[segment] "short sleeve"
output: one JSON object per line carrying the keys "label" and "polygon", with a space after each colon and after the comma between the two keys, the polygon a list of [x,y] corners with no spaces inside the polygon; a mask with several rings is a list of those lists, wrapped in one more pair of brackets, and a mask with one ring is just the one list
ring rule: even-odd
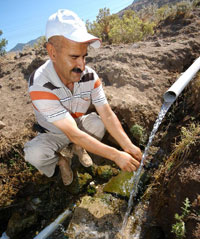
{"label": "short sleeve", "polygon": [[98,106],[103,105],[107,103],[107,101],[103,88],[102,83],[97,74],[96,73],[95,71],[94,74],[94,83],[91,95],[92,97],[92,103],[96,106]]}
{"label": "short sleeve", "polygon": [[60,102],[58,96],[57,96],[53,93],[45,89],[44,87],[34,85],[36,86],[32,86],[29,91],[30,97],[31,98],[34,109],[42,115],[48,122],[53,122],[62,119],[67,118],[65,117],[70,117],[70,113],[63,106]]}

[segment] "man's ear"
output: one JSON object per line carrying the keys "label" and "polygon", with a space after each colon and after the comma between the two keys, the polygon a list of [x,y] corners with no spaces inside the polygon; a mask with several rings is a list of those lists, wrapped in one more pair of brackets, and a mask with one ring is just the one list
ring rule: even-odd
{"label": "man's ear", "polygon": [[54,47],[51,43],[47,42],[46,48],[49,56],[51,58],[52,62],[55,62],[56,51]]}

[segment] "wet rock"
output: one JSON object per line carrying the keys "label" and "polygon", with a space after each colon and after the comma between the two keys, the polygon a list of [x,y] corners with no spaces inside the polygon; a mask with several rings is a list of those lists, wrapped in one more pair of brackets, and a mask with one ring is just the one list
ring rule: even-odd
{"label": "wet rock", "polygon": [[133,173],[125,172],[121,171],[118,175],[110,179],[110,180],[104,187],[104,192],[114,193],[115,194],[125,197],[129,197],[130,195],[130,193],[134,183],[133,177],[134,175]]}
{"label": "wet rock", "polygon": [[115,235],[121,227],[122,219],[119,213],[116,212],[116,208],[121,204],[121,200],[115,198],[109,195],[102,194],[96,197],[84,196],[82,199],[80,204],[75,210],[73,217],[67,230],[67,236],[72,239],[78,238],[81,239],[108,238],[115,238]]}
{"label": "wet rock", "polygon": [[22,214],[18,212],[14,212],[11,217],[8,223],[7,229],[6,231],[7,235],[13,239],[18,238],[17,235],[23,231],[29,228],[34,225],[37,221],[37,217],[36,213],[28,212],[30,213],[26,215],[22,215]]}
{"label": "wet rock", "polygon": [[[135,172],[130,172],[132,173],[121,171],[118,175],[110,179],[110,180],[104,187],[104,192],[112,193],[120,196],[129,198],[130,196],[130,194],[134,186],[135,182]],[[150,179],[150,175],[149,173],[142,170],[141,174],[139,176],[139,181],[137,191],[138,189],[138,195],[142,195],[140,194],[143,193]]]}

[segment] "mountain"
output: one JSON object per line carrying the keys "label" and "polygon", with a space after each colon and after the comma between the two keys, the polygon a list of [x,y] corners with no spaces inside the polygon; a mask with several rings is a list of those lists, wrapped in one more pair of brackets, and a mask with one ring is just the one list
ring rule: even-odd
{"label": "mountain", "polygon": [[148,7],[146,6],[156,4],[159,8],[163,6],[164,5],[171,5],[175,4],[179,2],[181,2],[184,0],[134,0],[132,4],[127,7],[119,12],[118,14],[121,16],[125,10],[129,10],[130,9],[136,11],[138,11],[142,9],[143,8]]}
{"label": "mountain", "polygon": [[19,43],[8,52],[11,52],[22,51],[25,46],[32,46],[38,41],[40,37],[37,38],[26,43]]}

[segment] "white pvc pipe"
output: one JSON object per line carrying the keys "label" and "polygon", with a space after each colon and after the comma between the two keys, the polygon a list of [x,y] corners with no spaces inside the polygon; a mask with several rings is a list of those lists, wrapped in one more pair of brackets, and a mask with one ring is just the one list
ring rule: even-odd
{"label": "white pvc pipe", "polygon": [[70,214],[71,216],[72,211],[68,209],[65,211],[56,218],[57,219],[45,228],[35,237],[33,238],[36,239],[45,239],[50,235],[58,228],[59,224],[61,224]]}
{"label": "white pvc pipe", "polygon": [[5,233],[7,232],[4,232],[1,237],[0,239],[10,239],[10,237]]}
{"label": "white pvc pipe", "polygon": [[198,58],[197,58],[195,62],[180,76],[177,80],[165,93],[163,97],[165,102],[174,102],[179,95],[182,91],[192,79],[195,75],[200,69],[200,57]]}

